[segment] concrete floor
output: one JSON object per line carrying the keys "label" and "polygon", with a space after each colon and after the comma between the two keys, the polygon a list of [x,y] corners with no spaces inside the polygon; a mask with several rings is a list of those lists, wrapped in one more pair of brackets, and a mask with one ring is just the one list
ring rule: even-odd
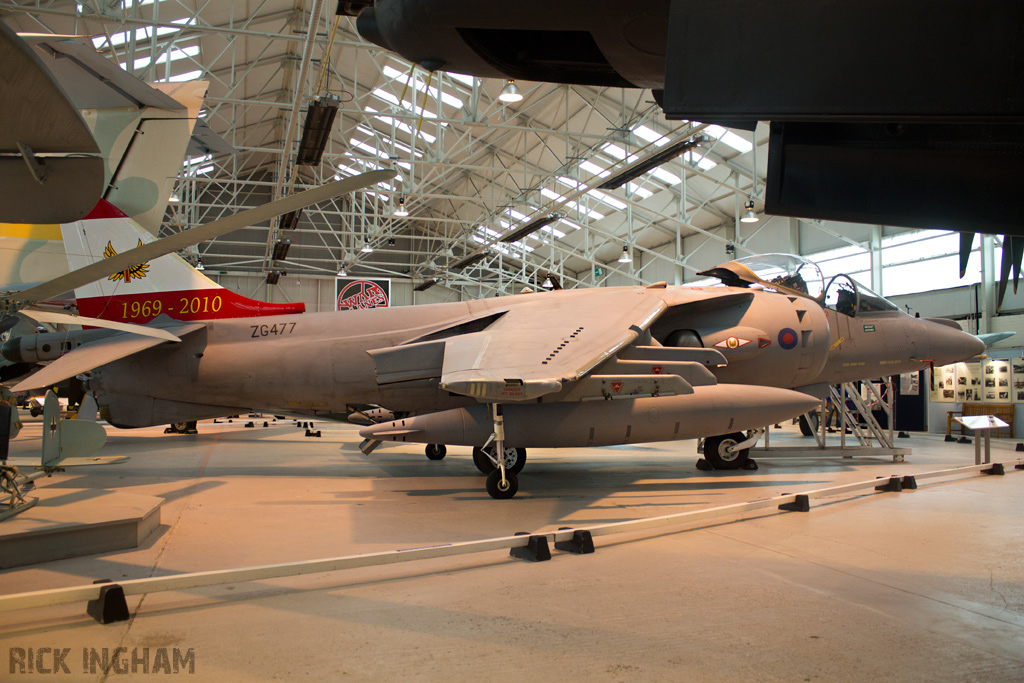
{"label": "concrete floor", "polygon": [[[1024,680],[1024,471],[925,485],[917,490],[820,501],[808,514],[765,511],[684,526],[657,535],[598,538],[594,555],[556,553],[551,562],[527,563],[501,552],[128,598],[131,621],[99,626],[77,604],[0,614],[0,658],[21,648],[71,648],[65,680],[127,680],[152,676],[83,671],[82,652],[125,647],[132,652],[193,649],[195,671],[186,680],[219,681],[314,680],[459,680],[584,679],[607,681]],[[0,593],[14,593],[69,585],[382,551],[666,514],[885,476],[973,464],[973,446],[943,443],[940,437],[921,435],[899,442],[914,449],[904,464],[884,458],[763,459],[757,472],[700,473],[693,441],[598,449],[532,450],[515,500],[490,500],[465,448],[454,448],[443,462],[426,461],[420,446],[391,444],[363,457],[355,427],[318,423],[324,438],[307,438],[289,422],[246,430],[240,421],[230,424],[201,423],[199,436],[164,436],[161,429],[110,432],[106,455],[132,454],[128,464],[78,469],[42,482],[45,487],[116,489],[164,498],[161,526],[140,548],[0,572]],[[16,455],[38,449],[41,424],[31,422],[11,448]],[[997,440],[993,447],[996,461],[1017,459],[1013,441]],[[772,446],[807,444],[789,428],[772,435]],[[32,680],[0,660],[0,678]]]}

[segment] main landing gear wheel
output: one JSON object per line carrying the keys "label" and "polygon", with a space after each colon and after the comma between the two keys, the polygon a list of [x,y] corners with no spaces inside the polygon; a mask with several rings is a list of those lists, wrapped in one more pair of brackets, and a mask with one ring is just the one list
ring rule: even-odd
{"label": "main landing gear wheel", "polygon": [[489,495],[495,499],[509,499],[515,496],[518,489],[518,480],[516,474],[510,469],[506,468],[504,480],[503,482],[501,471],[496,469],[487,476],[486,483],[486,489]]}
{"label": "main landing gear wheel", "polygon": [[[485,475],[498,470],[492,458],[495,447],[493,443],[488,445],[486,451],[478,447],[473,447],[473,461],[478,470]],[[505,457],[506,471],[511,471],[517,474],[521,472],[525,466],[527,454],[525,449],[506,446],[504,450]]]}
{"label": "main landing gear wheel", "polygon": [[430,460],[435,461],[439,461],[445,458],[447,452],[445,444],[427,444],[425,451],[426,457]]}
{"label": "main landing gear wheel", "polygon": [[748,468],[749,458],[749,448],[739,451],[731,452],[726,450],[747,439],[745,434],[739,432],[730,434],[704,438],[703,453],[706,460],[714,469],[731,470]]}

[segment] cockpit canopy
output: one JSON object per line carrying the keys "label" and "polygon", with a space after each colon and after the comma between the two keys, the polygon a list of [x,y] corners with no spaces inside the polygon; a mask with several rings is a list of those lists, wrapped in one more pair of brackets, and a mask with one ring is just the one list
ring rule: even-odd
{"label": "cockpit canopy", "polygon": [[748,287],[755,285],[768,290],[789,293],[812,299],[827,308],[849,316],[853,316],[898,310],[896,306],[845,274],[833,276],[826,286],[821,271],[815,263],[802,257],[790,254],[774,253],[747,257],[722,264],[698,274],[718,278],[727,286]]}

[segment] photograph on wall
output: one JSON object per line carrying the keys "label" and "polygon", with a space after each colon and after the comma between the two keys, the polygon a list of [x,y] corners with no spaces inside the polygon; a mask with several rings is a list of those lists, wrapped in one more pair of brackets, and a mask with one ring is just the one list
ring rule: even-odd
{"label": "photograph on wall", "polygon": [[963,402],[980,402],[984,400],[981,391],[987,376],[984,375],[981,361],[974,362],[965,362],[957,364],[958,372],[957,370],[958,385],[963,387],[964,393]]}
{"label": "photograph on wall", "polygon": [[900,377],[900,395],[907,396],[918,396],[920,391],[919,382],[919,375],[917,372],[901,374]]}
{"label": "photograph on wall", "polygon": [[1009,360],[989,359],[984,361],[985,371],[985,401],[996,403],[1007,403],[1011,402],[1010,383],[1010,374],[1011,364]]}
{"label": "photograph on wall", "polygon": [[376,308],[390,307],[391,295],[390,279],[353,278],[336,278],[336,310],[356,310]]}
{"label": "photograph on wall", "polygon": [[1014,359],[1011,364],[1012,368],[1011,379],[1011,394],[1015,402],[1024,402],[1024,359]]}
{"label": "photograph on wall", "polygon": [[957,369],[955,364],[935,368],[930,397],[931,401],[942,402],[952,402],[957,400],[955,388],[957,385]]}

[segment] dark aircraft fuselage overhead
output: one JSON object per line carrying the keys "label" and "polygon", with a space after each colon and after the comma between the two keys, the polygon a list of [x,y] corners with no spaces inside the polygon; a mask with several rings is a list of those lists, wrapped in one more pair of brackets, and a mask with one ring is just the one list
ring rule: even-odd
{"label": "dark aircraft fuselage overhead", "polygon": [[771,121],[765,213],[864,223],[1022,235],[1017,213],[1017,179],[1024,175],[1024,83],[1019,72],[1024,56],[1018,28],[1024,24],[1024,4],[1011,0],[992,0],[981,10],[969,0],[942,2],[870,0],[842,3],[829,0],[722,1],[660,0],[626,3],[603,0],[521,0],[499,4],[488,0],[377,0],[350,3],[361,36],[426,68],[487,77],[611,87],[651,88],[669,119],[686,119],[750,129],[759,121]]}

